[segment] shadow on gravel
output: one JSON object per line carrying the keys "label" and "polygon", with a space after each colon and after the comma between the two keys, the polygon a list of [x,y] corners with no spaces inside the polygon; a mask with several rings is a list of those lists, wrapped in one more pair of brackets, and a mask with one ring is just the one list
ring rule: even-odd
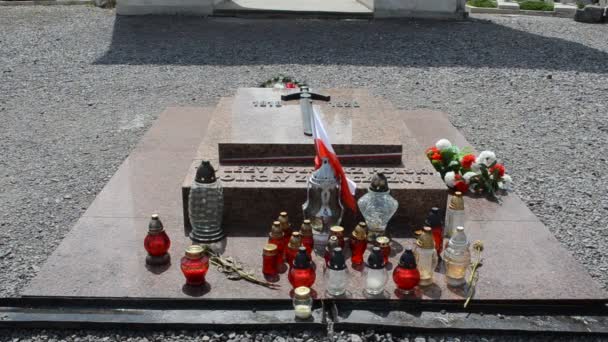
{"label": "shadow on gravel", "polygon": [[508,28],[485,20],[453,21],[423,21],[401,20],[378,21],[286,20],[183,17],[175,16],[117,16],[115,21],[112,42],[106,53],[95,64],[224,65],[230,66],[243,65],[294,64],[433,67],[526,68],[604,73],[608,72],[605,66],[608,54],[581,44],[557,38],[546,37]]}

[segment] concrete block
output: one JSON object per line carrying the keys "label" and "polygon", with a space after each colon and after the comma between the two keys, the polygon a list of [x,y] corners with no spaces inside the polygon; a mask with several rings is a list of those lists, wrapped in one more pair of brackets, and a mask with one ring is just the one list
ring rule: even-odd
{"label": "concrete block", "polygon": [[213,14],[214,0],[173,0],[169,1],[163,0],[118,0],[116,8],[117,15],[138,15],[161,14],[175,14],[198,15],[203,15],[205,16]]}
{"label": "concrete block", "polygon": [[568,17],[574,17],[575,14],[577,9],[576,5],[572,4],[556,3],[554,3],[554,10],[558,15]]}
{"label": "concrete block", "polygon": [[497,6],[499,9],[518,10],[519,10],[519,5],[517,2],[513,2],[509,1],[498,0],[497,2]]}
{"label": "concrete block", "polygon": [[374,16],[382,18],[393,17],[412,17],[435,18],[464,17],[465,8],[463,0],[374,0]]}

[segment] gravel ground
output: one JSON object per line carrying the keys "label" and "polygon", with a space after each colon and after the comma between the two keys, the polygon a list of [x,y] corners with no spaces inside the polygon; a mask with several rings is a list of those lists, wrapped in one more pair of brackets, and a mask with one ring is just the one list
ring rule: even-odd
{"label": "gravel ground", "polygon": [[[477,149],[493,149],[504,161],[515,182],[514,190],[604,289],[608,289],[608,216],[607,173],[602,172],[608,165],[608,25],[581,24],[568,19],[516,16],[477,16],[469,22],[430,22],[302,21],[137,17],[115,18],[114,12],[85,6],[53,7],[5,7],[0,10],[0,265],[0,297],[17,296],[98,193],[159,113],[168,105],[213,106],[220,96],[231,96],[237,87],[252,86],[279,73],[291,74],[318,87],[367,87],[405,109],[428,108],[448,112],[451,120]],[[103,336],[94,332],[16,332],[11,338],[95,340]],[[135,337],[125,331],[102,334],[110,339]],[[162,335],[138,334],[142,341]],[[181,340],[179,331],[166,335]]]}

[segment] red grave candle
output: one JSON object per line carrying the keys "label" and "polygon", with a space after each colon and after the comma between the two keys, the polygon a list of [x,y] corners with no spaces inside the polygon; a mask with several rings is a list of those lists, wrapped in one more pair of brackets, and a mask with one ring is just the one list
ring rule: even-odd
{"label": "red grave candle", "polygon": [[340,246],[343,250],[345,245],[344,228],[340,226],[334,226],[330,228],[330,236],[336,236],[338,240],[339,248]]}
{"label": "red grave candle", "polygon": [[283,233],[284,242],[284,246],[287,246],[290,240],[293,231],[289,222],[288,216],[287,212],[281,212],[280,215],[277,220],[280,224],[281,229]]}
{"label": "red grave candle", "polygon": [[315,281],[316,277],[315,271],[312,267],[310,260],[306,252],[306,248],[302,246],[299,250],[297,255],[294,261],[293,266],[290,270],[288,275],[288,279],[290,283],[294,289],[301,286],[312,287]]}
{"label": "red grave candle", "polygon": [[203,255],[203,250],[201,246],[197,245],[192,245],[186,249],[185,256],[181,260],[181,269],[186,279],[186,284],[194,286],[199,286],[205,284],[205,277],[209,267],[209,258],[205,255]]}
{"label": "red grave candle", "polygon": [[352,236],[350,240],[351,256],[351,261],[353,265],[360,265],[363,263],[363,259],[364,253],[367,247],[367,234],[365,229],[366,225],[364,222],[360,222],[355,228],[352,233]]}
{"label": "red grave candle", "polygon": [[329,239],[325,249],[324,258],[326,267],[328,267],[334,250],[337,247],[339,247],[339,242],[337,236],[331,236]]}
{"label": "red grave candle", "polygon": [[441,256],[443,248],[443,243],[444,229],[442,221],[442,217],[441,217],[439,208],[433,207],[427,217],[426,222],[427,226],[431,227],[432,234],[434,241],[437,255]]}
{"label": "red grave candle", "polygon": [[312,228],[310,220],[306,219],[308,220],[304,220],[300,230],[301,240],[302,245],[306,248],[307,253],[309,257],[312,255],[313,248],[314,246],[314,242]]}
{"label": "red grave candle", "polygon": [[283,232],[280,226],[280,222],[274,221],[269,236],[268,243],[277,245],[277,265],[281,266],[284,262],[285,246],[286,248]]}
{"label": "red grave candle", "polygon": [[146,263],[150,265],[162,265],[167,264],[170,260],[168,253],[171,243],[170,239],[166,233],[162,224],[157,214],[152,215],[152,216],[148,226],[148,233],[144,240],[144,247],[148,254],[146,258]]}
{"label": "red grave candle", "polygon": [[381,236],[376,239],[376,243],[377,245],[381,250],[383,256],[384,264],[388,263],[391,251],[390,244],[390,239],[385,236]]}
{"label": "red grave candle", "polygon": [[418,270],[417,270],[415,257],[411,249],[406,249],[406,250],[401,257],[398,265],[393,272],[393,279],[398,289],[403,292],[408,293],[414,290],[415,287],[419,284],[420,278],[420,274]]}
{"label": "red grave candle", "polygon": [[277,252],[277,246],[274,244],[266,244],[263,250],[263,264],[262,271],[265,276],[270,277],[274,277],[278,275]]}

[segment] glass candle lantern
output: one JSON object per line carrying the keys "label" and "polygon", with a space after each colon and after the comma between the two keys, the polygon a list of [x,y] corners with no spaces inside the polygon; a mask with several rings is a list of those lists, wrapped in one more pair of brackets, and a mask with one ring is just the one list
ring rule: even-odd
{"label": "glass candle lantern", "polygon": [[271,278],[278,276],[277,252],[277,246],[274,244],[265,244],[263,251],[263,264],[262,271],[265,276]]}
{"label": "glass candle lantern", "polygon": [[328,267],[334,250],[339,247],[339,241],[337,237],[332,235],[326,245],[325,253],[324,254],[325,266]]}
{"label": "glass candle lantern", "polygon": [[315,281],[316,277],[315,271],[312,266],[305,247],[301,246],[295,259],[293,265],[290,270],[288,275],[288,279],[290,283],[294,289],[301,286],[312,287]]}
{"label": "glass candle lantern", "polygon": [[444,237],[449,239],[453,234],[458,226],[464,226],[465,222],[464,200],[461,192],[457,191],[451,198],[450,202],[446,211]]}
{"label": "glass candle lantern", "polygon": [[332,168],[327,158],[323,158],[321,167],[315,171],[308,180],[307,187],[307,199],[303,206],[303,214],[305,219],[310,219],[314,234],[315,249],[322,253],[325,247],[330,226],[340,225],[343,213],[343,206],[340,199],[340,181],[335,176]]}
{"label": "glass candle lantern", "polygon": [[394,269],[393,274],[393,279],[395,283],[398,290],[405,294],[411,293],[419,283],[420,279],[420,274],[417,268],[416,262],[414,254],[411,249],[406,249],[400,258],[399,265]]}
{"label": "glass candle lantern", "polygon": [[366,281],[365,292],[370,295],[377,295],[381,294],[384,290],[386,283],[388,279],[388,275],[385,268],[384,259],[381,251],[379,247],[373,247],[372,251],[368,258],[366,265],[365,272],[364,270]]}
{"label": "glass candle lantern", "polygon": [[307,319],[311,317],[312,313],[313,300],[311,296],[311,289],[305,286],[301,286],[294,289],[293,305],[294,307],[295,316],[300,319]]}
{"label": "glass candle lantern", "polygon": [[443,258],[446,268],[446,273],[445,273],[447,284],[453,287],[459,287],[464,285],[466,281],[465,282],[466,271],[470,264],[471,260],[467,238],[464,232],[464,227],[459,226],[448,242],[446,250],[444,252]]}
{"label": "glass candle lantern", "polygon": [[280,222],[280,226],[283,232],[284,238],[284,245],[288,244],[290,240],[292,232],[293,231],[290,222],[289,224],[289,220],[287,212],[283,211],[284,212],[281,212],[277,220],[278,221]]}
{"label": "glass candle lantern", "polygon": [[420,274],[420,286],[427,286],[433,284],[433,279],[434,271],[438,261],[433,235],[430,227],[424,227],[422,234],[418,238],[416,242],[415,254],[416,258],[417,267]]}
{"label": "glass candle lantern", "polygon": [[215,171],[209,161],[203,161],[197,170],[196,175],[191,187],[188,200],[189,218],[192,228],[190,235],[191,239],[196,242],[207,243],[215,242],[221,240],[224,236],[222,225],[223,210],[224,204],[223,189],[221,181],[216,178]]}
{"label": "glass candle lantern", "polygon": [[163,265],[168,263],[170,259],[168,252],[171,242],[165,231],[162,223],[157,214],[153,214],[149,223],[147,235],[144,240],[144,247],[148,254],[146,258],[146,263],[150,265]]}
{"label": "glass candle lantern", "polygon": [[304,220],[301,226],[300,231],[301,238],[302,244],[306,249],[309,256],[311,256],[313,249],[314,244],[312,228],[310,220]]}
{"label": "glass candle lantern", "polygon": [[285,249],[283,232],[280,226],[280,222],[274,221],[269,234],[268,244],[275,244],[277,247],[277,265],[281,265],[284,264],[284,257]]}
{"label": "glass candle lantern", "polygon": [[340,226],[334,226],[330,228],[330,236],[336,236],[338,240],[338,243],[340,248],[344,248],[345,245],[344,228]]}
{"label": "glass candle lantern", "polygon": [[351,254],[351,261],[353,265],[360,265],[363,263],[363,259],[364,253],[367,247],[367,237],[366,226],[365,222],[360,222],[355,228],[352,233],[352,236],[350,240]]}
{"label": "glass candle lantern", "polygon": [[388,264],[391,251],[390,243],[390,239],[386,236],[381,236],[376,238],[376,246],[380,248],[383,256],[384,262],[386,264]]}
{"label": "glass candle lantern", "polygon": [[358,206],[368,226],[368,237],[369,241],[373,242],[377,236],[384,235],[389,221],[398,209],[398,202],[391,196],[387,178],[381,173],[377,173],[372,179],[367,193],[358,200]]}
{"label": "glass candle lantern", "polygon": [[290,268],[293,264],[293,262],[299,250],[299,248],[302,244],[301,243],[301,237],[299,232],[293,232],[289,241],[285,254],[286,260]]}
{"label": "glass candle lantern", "polygon": [[186,284],[194,286],[199,286],[205,284],[205,277],[209,267],[209,258],[203,254],[203,248],[198,245],[190,245],[185,251],[185,256],[181,260],[181,269],[186,279]]}
{"label": "glass candle lantern", "polygon": [[326,274],[325,272],[326,282],[326,288],[328,293],[332,296],[342,296],[346,292],[346,288],[348,280],[348,274],[344,256],[342,248],[338,247],[333,251],[328,267]]}
{"label": "glass candle lantern", "polygon": [[439,257],[443,249],[443,241],[444,229],[440,212],[439,208],[433,207],[430,211],[427,217],[425,224],[431,228],[432,234],[434,240],[436,252]]}

